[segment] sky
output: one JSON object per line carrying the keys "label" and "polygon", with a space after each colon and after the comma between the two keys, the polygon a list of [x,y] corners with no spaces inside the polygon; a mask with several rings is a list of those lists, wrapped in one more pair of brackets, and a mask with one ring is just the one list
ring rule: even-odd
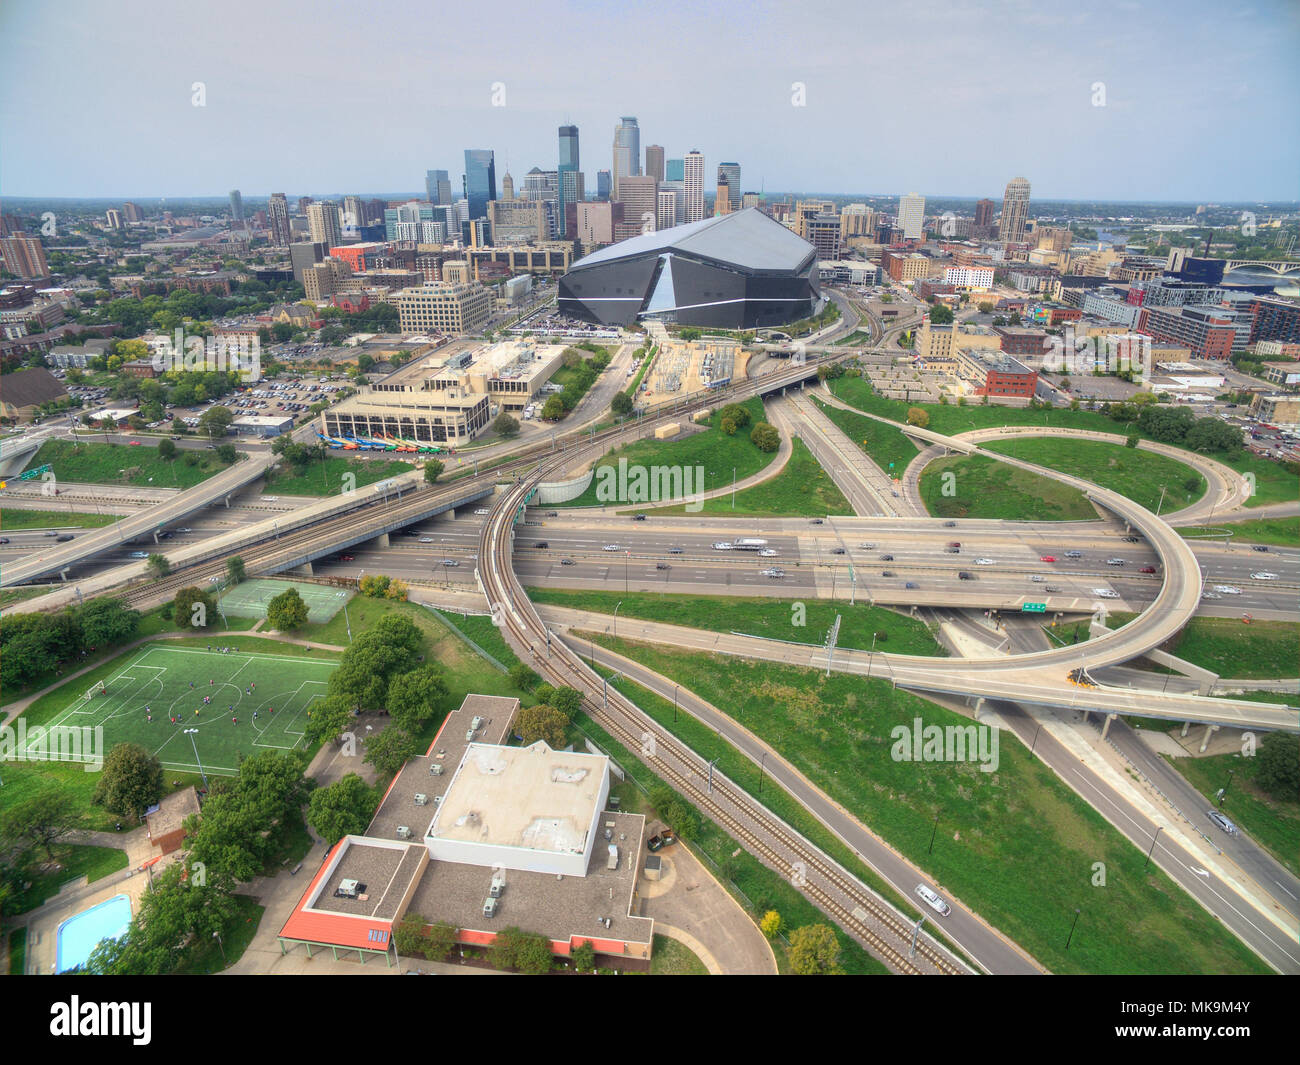
{"label": "sky", "polygon": [[449,169],[458,188],[465,148],[494,148],[498,175],[556,168],[558,124],[579,125],[582,170],[593,193],[598,169],[610,169],[613,132],[622,114],[639,118],[642,145],[663,144],[670,159],[700,149],[710,183],[720,160],[740,162],[743,190],[999,197],[1010,177],[1026,176],[1037,199],[1232,202],[1300,199],[1300,144],[1295,115],[1300,86],[1300,2],[1256,0],[1239,5],[1201,0],[990,0],[986,3],[852,0],[616,3],[499,0],[481,4],[365,0],[166,2],[159,0],[5,0],[0,6],[0,196],[142,197],[223,195],[238,187],[246,197],[416,192],[427,169]]}

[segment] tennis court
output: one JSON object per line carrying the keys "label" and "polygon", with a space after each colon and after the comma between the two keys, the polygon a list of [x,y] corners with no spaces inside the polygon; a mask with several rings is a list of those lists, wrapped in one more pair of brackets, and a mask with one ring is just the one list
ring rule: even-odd
{"label": "tennis court", "polygon": [[308,619],[310,623],[323,624],[334,617],[353,593],[343,589],[311,583],[300,583],[289,580],[265,579],[250,579],[222,592],[220,602],[222,611],[229,616],[249,618],[264,618],[270,600],[294,586],[308,607]]}
{"label": "tennis court", "polygon": [[82,690],[69,689],[69,705],[47,724],[54,726],[103,727],[103,751],[121,742],[137,743],[156,755],[166,768],[233,775],[240,757],[267,748],[291,750],[302,745],[304,728],[313,704],[323,697],[336,662],[300,656],[222,650],[219,636],[209,647],[172,647],[159,642],[140,649],[103,682]]}

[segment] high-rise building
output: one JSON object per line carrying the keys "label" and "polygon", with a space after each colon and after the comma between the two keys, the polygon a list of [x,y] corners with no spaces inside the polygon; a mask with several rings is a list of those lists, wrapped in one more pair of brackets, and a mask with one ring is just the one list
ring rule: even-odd
{"label": "high-rise building", "polygon": [[668,225],[679,225],[685,223],[686,209],[686,203],[684,182],[679,181],[666,181],[660,184],[660,204],[664,202],[663,197],[665,193],[671,194],[673,198],[673,211],[672,220]]}
{"label": "high-rise building", "polygon": [[363,202],[359,196],[350,195],[344,197],[342,212],[342,224],[346,227],[354,228],[364,225],[364,213]]}
{"label": "high-rise building", "polygon": [[543,171],[535,166],[526,174],[520,198],[531,201],[558,200],[559,190],[558,171]]}
{"label": "high-rise building", "polygon": [[562,235],[567,235],[566,204],[580,202],[585,196],[580,188],[581,178],[579,134],[578,127],[571,125],[563,125],[558,128],[559,145],[557,174],[558,182],[557,213],[557,230]]}
{"label": "high-rise building", "polygon": [[996,206],[995,201],[985,198],[977,201],[975,207],[974,225],[977,230],[982,230],[981,235],[988,236],[992,228]]}
{"label": "high-rise building", "polygon": [[515,199],[515,194],[513,177],[507,172],[503,177],[502,182],[501,201],[510,201]]}
{"label": "high-rise building", "polygon": [[123,213],[128,224],[144,222],[144,213],[137,203],[127,201],[123,206]]}
{"label": "high-rise building", "polygon": [[[627,228],[626,236],[656,231],[658,214],[658,182],[650,175],[626,176],[621,180],[617,199],[623,206],[623,223]],[[620,239],[616,231],[615,239]]]}
{"label": "high-rise building", "polygon": [[727,211],[719,210],[715,213],[729,213],[740,209],[741,191],[741,168],[739,164],[734,162],[723,162],[718,165],[717,174],[719,184],[725,179],[729,192],[729,205]]}
{"label": "high-rise building", "polygon": [[236,189],[231,191],[229,195],[231,206],[233,223],[242,224],[244,220],[244,212],[240,190]]}
{"label": "high-rise building", "polygon": [[611,193],[611,171],[607,170],[599,170],[597,173],[597,198],[603,200],[609,200]]}
{"label": "high-rise building", "polygon": [[287,199],[285,193],[273,193],[270,197],[268,207],[269,227],[271,231],[272,242],[275,246],[284,247],[291,243],[291,230]]}
{"label": "high-rise building", "polygon": [[742,194],[742,200],[741,205],[742,209],[756,208],[760,206],[762,199],[761,194],[756,192],[746,192]]}
{"label": "high-rise building", "polygon": [[672,181],[684,181],[684,163],[683,159],[667,159],[665,167],[665,180]]}
{"label": "high-rise building", "polygon": [[679,190],[661,184],[657,196],[658,209],[657,214],[657,229],[661,230],[673,227],[677,224],[676,207]]}
{"label": "high-rise building", "polygon": [[311,242],[322,243],[328,248],[342,243],[342,221],[340,207],[331,201],[323,201],[309,204],[307,211]]}
{"label": "high-rise building", "polygon": [[658,145],[650,145],[645,148],[645,175],[654,177],[661,182],[665,179],[665,151],[663,147]]}
{"label": "high-rise building", "polygon": [[298,213],[304,215],[306,214],[308,207],[313,201],[312,197],[306,196],[301,196],[298,201]]}
{"label": "high-rise building", "polygon": [[621,177],[641,175],[639,127],[635,116],[623,116],[615,132],[613,145],[612,187],[611,194],[615,200],[619,198],[619,182]]}
{"label": "high-rise building", "polygon": [[50,276],[44,251],[39,238],[20,234],[0,239],[0,255],[3,259],[6,270],[22,278],[38,278]]}
{"label": "high-rise building", "polygon": [[683,162],[683,177],[686,205],[686,214],[685,221],[688,223],[702,220],[704,216],[703,190],[704,186],[704,155],[696,150],[692,150],[685,155]]}
{"label": "high-rise building", "polygon": [[1005,243],[1021,242],[1024,238],[1030,198],[1030,182],[1022,177],[1015,177],[1007,184],[1004,195],[1001,218],[999,225],[998,239]]}
{"label": "high-rise building", "polygon": [[295,281],[302,283],[305,270],[323,261],[328,248],[323,243],[306,241],[289,244],[290,260]]}
{"label": "high-rise building", "polygon": [[853,237],[864,237],[870,234],[873,227],[875,212],[864,203],[846,204],[840,213],[841,242]]}
{"label": "high-rise building", "polygon": [[923,236],[923,230],[925,207],[925,198],[915,193],[909,193],[900,198],[898,217],[899,226],[903,231],[905,239],[914,240],[920,240]]}
{"label": "high-rise building", "polygon": [[494,153],[491,149],[467,149],[464,154],[465,160],[465,193],[469,206],[470,219],[486,217],[486,202],[497,199]]}
{"label": "high-rise building", "polygon": [[717,181],[715,197],[715,215],[731,214],[731,189],[725,177],[720,174]]}
{"label": "high-rise building", "polygon": [[446,170],[427,170],[426,175],[426,196],[429,203],[436,205],[446,205],[452,202],[449,174]]}
{"label": "high-rise building", "polygon": [[106,212],[107,225],[110,230],[122,230],[125,224],[122,212],[116,209],[108,209]]}

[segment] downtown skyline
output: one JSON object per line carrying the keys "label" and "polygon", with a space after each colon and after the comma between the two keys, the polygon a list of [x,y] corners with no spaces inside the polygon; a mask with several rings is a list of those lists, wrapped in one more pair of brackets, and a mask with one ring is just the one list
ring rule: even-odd
{"label": "downtown skyline", "polygon": [[[1006,4],[1002,19],[934,4],[867,14],[841,3],[814,5],[826,25],[844,28],[797,50],[779,46],[791,13],[762,5],[740,16],[723,5],[667,6],[674,50],[615,48],[609,56],[574,43],[611,39],[622,13],[587,4],[566,4],[543,26],[494,23],[492,58],[417,45],[383,46],[384,62],[350,67],[346,92],[317,112],[301,74],[271,59],[274,46],[303,35],[309,8],[256,12],[267,31],[233,49],[197,29],[202,15],[140,4],[129,21],[99,6],[71,4],[57,22],[46,8],[7,6],[0,24],[0,135],[11,148],[0,160],[0,197],[208,197],[239,187],[255,197],[280,189],[419,189],[426,169],[447,169],[457,190],[466,148],[492,148],[499,176],[557,167],[556,128],[578,126],[588,196],[612,161],[610,146],[621,115],[638,117],[641,143],[663,145],[668,159],[702,151],[709,191],[718,162],[736,160],[743,167],[744,189],[852,195],[864,189],[917,191],[930,197],[995,195],[1014,174],[1029,175],[1038,199],[1132,202],[1276,202],[1296,199],[1300,146],[1284,135],[1300,75],[1286,57],[1299,36],[1294,8],[1270,3],[1235,18],[1231,35],[1215,29],[1219,11],[1202,2],[1159,11],[1116,0],[1084,12],[1057,5]],[[312,44],[325,72],[352,54],[367,25],[403,11],[417,25],[420,9],[393,2],[362,12],[340,8]],[[152,37],[137,30],[163,17],[187,50],[186,60],[157,63]],[[86,86],[67,76],[109,52],[114,62],[98,64],[95,98],[114,102],[104,113],[86,105]],[[21,43],[58,31],[58,61]],[[537,69],[527,51],[540,42],[543,53],[574,59]],[[439,24],[469,31],[474,17],[449,10]],[[873,39],[904,41],[871,60]],[[1250,151],[1227,150],[1216,130]],[[236,2],[232,22],[255,9]],[[925,65],[908,64],[910,41]]]}

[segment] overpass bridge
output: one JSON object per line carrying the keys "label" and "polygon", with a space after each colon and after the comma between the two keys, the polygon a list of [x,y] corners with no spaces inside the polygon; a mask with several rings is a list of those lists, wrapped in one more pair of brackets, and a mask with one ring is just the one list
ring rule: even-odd
{"label": "overpass bridge", "polygon": [[1281,276],[1300,272],[1300,262],[1259,261],[1245,260],[1229,260],[1225,267],[1225,274],[1240,268],[1258,268],[1272,271]]}

